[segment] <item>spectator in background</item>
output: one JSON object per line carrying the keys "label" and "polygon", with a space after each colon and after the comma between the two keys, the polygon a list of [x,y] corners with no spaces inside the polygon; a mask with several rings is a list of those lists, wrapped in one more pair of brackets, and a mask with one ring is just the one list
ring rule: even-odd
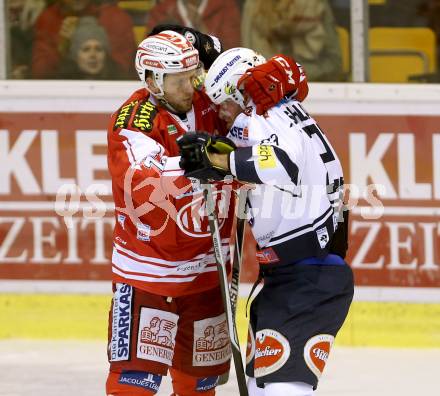
{"label": "spectator in background", "polygon": [[306,71],[309,81],[339,81],[343,78],[342,63],[342,55],[335,23],[331,9],[327,0],[246,0],[244,7],[242,23],[242,39],[244,47],[252,48],[268,58],[276,54],[282,53],[292,57],[302,65]]}
{"label": "spectator in background", "polygon": [[[332,10],[336,25],[343,27],[349,31],[350,31],[351,27],[351,0],[329,0],[329,3]],[[369,5],[370,19],[371,24],[371,10],[375,7],[371,4]]]}
{"label": "spectator in background", "polygon": [[125,74],[115,62],[109,57],[109,41],[105,30],[93,16],[84,16],[79,19],[76,28],[71,37],[68,55],[60,63],[59,70],[56,77],[62,79],[77,79],[110,80],[125,79]]}
{"label": "spectator in background", "polygon": [[31,54],[33,38],[33,26],[38,16],[45,7],[45,0],[9,0],[7,3],[7,25],[9,29],[9,61],[10,67],[8,77],[14,79],[25,79],[30,77],[30,65],[29,52]]}
{"label": "spectator in background", "polygon": [[55,0],[55,2],[42,12],[36,23],[35,30],[35,38],[32,56],[32,74],[34,78],[54,78],[58,70],[60,61],[67,53],[72,35],[75,30],[79,17],[88,15],[96,17],[100,24],[105,30],[108,36],[111,59],[119,65],[124,72],[135,74],[132,62],[136,47],[133,32],[133,26],[129,15],[114,4],[105,3],[101,4],[91,0]]}
{"label": "spectator in background", "polygon": [[220,38],[224,49],[240,46],[240,13],[239,8],[235,0],[163,0],[150,10],[147,21],[147,33],[151,31],[158,23],[174,24],[187,26],[203,32]]}
{"label": "spectator in background", "polygon": [[388,0],[377,4],[371,4],[369,7],[370,27],[402,27],[419,26],[424,23],[423,18],[420,18],[418,11],[420,7],[420,5],[424,0]]}

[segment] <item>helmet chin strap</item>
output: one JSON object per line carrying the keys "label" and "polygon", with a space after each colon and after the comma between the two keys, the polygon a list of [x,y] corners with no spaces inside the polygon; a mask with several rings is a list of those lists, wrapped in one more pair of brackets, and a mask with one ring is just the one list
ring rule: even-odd
{"label": "helmet chin strap", "polygon": [[153,74],[153,78],[155,85],[159,90],[159,92],[153,92],[145,81],[146,88],[149,93],[163,106],[173,113],[177,114],[179,113],[164,97],[163,84],[163,80],[164,74],[155,72]]}
{"label": "helmet chin strap", "polygon": [[146,88],[147,90],[154,99],[155,101],[159,103],[164,107],[171,112],[175,114],[177,114],[179,113],[163,96],[158,93],[153,92],[148,86],[146,83]]}
{"label": "helmet chin strap", "polygon": [[163,98],[157,98],[160,103],[161,104],[165,107],[170,111],[175,114],[176,114],[180,113],[167,101]]}

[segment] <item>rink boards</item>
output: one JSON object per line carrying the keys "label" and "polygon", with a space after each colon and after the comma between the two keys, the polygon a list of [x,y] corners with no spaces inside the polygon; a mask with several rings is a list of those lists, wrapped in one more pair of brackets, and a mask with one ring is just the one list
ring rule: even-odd
{"label": "rink boards", "polygon": [[[397,319],[414,318],[411,329],[422,326],[429,333],[430,326],[436,327],[434,311],[440,301],[440,95],[439,87],[421,85],[402,85],[312,84],[311,93],[304,106],[315,118],[331,140],[343,164],[351,199],[350,248],[348,259],[355,273],[357,301],[344,331],[367,327],[363,321],[369,319],[389,327],[389,335]],[[111,234],[114,223],[110,181],[106,169],[106,128],[109,116],[138,85],[134,83],[44,82],[8,82],[0,83],[0,265],[0,287],[3,292],[16,291],[8,280],[21,281],[18,290],[24,291],[22,280],[33,290],[48,291],[56,281],[104,281],[110,279]],[[250,242],[247,249],[242,282],[251,283],[257,274]],[[56,204],[61,185],[76,185],[78,194],[67,206]],[[357,345],[368,339],[350,334],[347,339]],[[384,334],[381,341],[368,341],[374,345],[388,339]]]}

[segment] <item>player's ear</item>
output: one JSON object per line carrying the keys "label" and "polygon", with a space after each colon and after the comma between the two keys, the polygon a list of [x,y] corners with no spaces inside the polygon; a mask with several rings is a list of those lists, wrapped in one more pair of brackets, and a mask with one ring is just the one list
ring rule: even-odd
{"label": "player's ear", "polygon": [[151,77],[146,77],[146,84],[148,89],[151,93],[156,94],[160,93],[160,89],[159,88],[156,84],[153,78]]}

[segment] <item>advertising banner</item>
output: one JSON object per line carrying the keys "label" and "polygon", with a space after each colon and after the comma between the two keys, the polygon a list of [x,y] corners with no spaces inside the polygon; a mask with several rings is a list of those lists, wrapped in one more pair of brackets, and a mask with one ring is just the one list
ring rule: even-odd
{"label": "advertising banner", "polygon": [[[112,229],[115,221],[106,156],[106,131],[109,115],[104,113],[30,113],[24,112],[0,113],[0,279],[104,280],[111,278]],[[391,286],[440,287],[440,116],[392,115],[318,115],[314,117],[332,143],[343,165],[350,209],[350,245],[347,260],[355,271],[356,285],[361,286]],[[256,275],[256,266],[253,254],[254,245],[250,242],[247,247],[243,281],[253,282]]]}

